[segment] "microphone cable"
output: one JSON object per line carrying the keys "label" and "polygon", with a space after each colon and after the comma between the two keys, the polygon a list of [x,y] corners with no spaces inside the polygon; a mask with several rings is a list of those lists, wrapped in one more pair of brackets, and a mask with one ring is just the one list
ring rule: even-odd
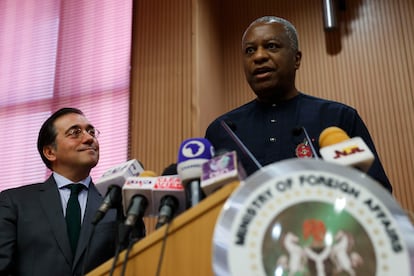
{"label": "microphone cable", "polygon": [[118,261],[119,255],[121,251],[121,247],[122,248],[120,243],[117,243],[116,249],[115,252],[115,257],[114,255],[113,260],[109,274],[111,276],[113,275],[116,265],[117,261]]}
{"label": "microphone cable", "polygon": [[136,242],[140,240],[139,238],[133,238],[131,237],[129,241],[128,246],[126,250],[124,261],[122,266],[122,270],[120,275],[123,276],[125,275],[125,273],[127,265],[129,254],[133,246]]}
{"label": "microphone cable", "polygon": [[119,255],[123,248],[122,246],[123,244],[121,240],[120,241],[121,230],[123,230],[123,228],[120,228],[124,226],[123,222],[124,220],[123,212],[123,208],[122,204],[121,204],[117,206],[117,215],[118,231],[118,235],[116,244],[115,253],[111,267],[109,275],[112,276],[114,272],[116,266],[117,260],[118,262]]}
{"label": "microphone cable", "polygon": [[162,264],[165,251],[166,244],[168,236],[169,229],[171,224],[172,220],[168,222],[164,225],[166,226],[162,242],[160,255],[159,258],[157,268],[156,276],[159,276],[161,271]]}
{"label": "microphone cable", "polygon": [[124,260],[122,265],[121,276],[125,275],[129,254],[134,244],[146,236],[146,231],[145,224],[142,219],[138,219],[136,223],[134,229],[129,234],[128,244],[126,250]]}
{"label": "microphone cable", "polygon": [[123,263],[122,270],[120,275],[123,276],[125,275],[126,268],[127,266],[127,262],[129,255],[130,251],[132,248],[132,246],[140,239],[130,239],[130,243],[129,241],[128,246],[125,254],[125,258]]}

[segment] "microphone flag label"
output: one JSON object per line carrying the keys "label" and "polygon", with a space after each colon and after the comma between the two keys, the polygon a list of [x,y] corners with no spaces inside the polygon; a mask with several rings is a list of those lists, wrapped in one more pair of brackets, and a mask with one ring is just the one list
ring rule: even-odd
{"label": "microphone flag label", "polygon": [[234,153],[230,152],[213,158],[207,162],[203,164],[203,170],[202,181],[206,181],[215,177],[218,177],[225,174],[229,172],[232,172],[236,170],[235,166]]}
{"label": "microphone flag label", "polygon": [[184,188],[182,185],[181,179],[177,176],[159,176],[157,179],[157,180],[154,185],[153,190],[184,190]]}
{"label": "microphone flag label", "polygon": [[321,148],[320,153],[324,160],[328,162],[331,162],[347,166],[354,166],[359,168],[366,172],[370,167],[375,158],[372,152],[367,145],[362,139],[361,137],[354,137],[354,138],[346,140],[342,142]]}
{"label": "microphone flag label", "polygon": [[335,156],[332,158],[335,159],[341,158],[341,156],[347,156],[352,154],[356,154],[362,152],[366,151],[365,150],[358,147],[360,146],[356,145],[354,145],[346,147],[341,150],[335,150]]}

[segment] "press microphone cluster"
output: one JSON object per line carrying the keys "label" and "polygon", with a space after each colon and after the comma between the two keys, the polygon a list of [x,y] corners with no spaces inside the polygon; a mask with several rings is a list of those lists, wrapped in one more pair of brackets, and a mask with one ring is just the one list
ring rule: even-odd
{"label": "press microphone cluster", "polygon": [[103,202],[97,211],[92,224],[95,225],[105,216],[109,209],[122,207],[122,187],[127,179],[132,176],[135,176],[139,174],[144,171],[141,165],[135,158],[126,162],[111,168],[105,172],[102,176],[95,184],[97,189],[100,193],[105,195]]}
{"label": "press microphone cluster", "polygon": [[129,227],[133,227],[138,220],[144,217],[149,217],[158,216],[157,228],[170,221],[172,218],[185,210],[185,197],[184,188],[178,175],[158,176],[154,175],[150,176],[145,176],[145,173],[135,177],[131,177],[127,179],[122,189],[123,197],[122,195],[126,219],[124,224]]}
{"label": "press microphone cluster", "polygon": [[356,137],[350,138],[345,131],[337,127],[329,127],[322,131],[319,137],[320,153],[325,161],[348,166],[352,166],[358,168],[364,172],[367,172],[371,166],[375,158],[373,153],[361,137]]}

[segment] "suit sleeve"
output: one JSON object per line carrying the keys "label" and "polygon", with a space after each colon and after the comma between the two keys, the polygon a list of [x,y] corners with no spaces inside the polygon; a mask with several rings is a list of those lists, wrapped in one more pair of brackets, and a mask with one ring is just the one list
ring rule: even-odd
{"label": "suit sleeve", "polygon": [[375,179],[386,189],[392,194],[392,186],[386,174],[375,146],[371,136],[365,124],[362,119],[356,111],[355,116],[355,122],[354,129],[351,131],[352,137],[356,136],[360,136],[369,147],[373,153],[375,158],[373,163],[367,173],[369,175]]}
{"label": "suit sleeve", "polygon": [[16,236],[17,231],[16,226],[17,216],[17,212],[13,205],[12,201],[9,196],[7,192],[1,192],[0,195],[0,260],[0,275],[8,275],[12,273],[13,264],[15,255],[17,237]]}

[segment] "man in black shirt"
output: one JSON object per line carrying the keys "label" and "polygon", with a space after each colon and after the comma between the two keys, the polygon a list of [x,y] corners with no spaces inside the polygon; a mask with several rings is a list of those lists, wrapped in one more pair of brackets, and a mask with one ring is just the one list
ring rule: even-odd
{"label": "man in black shirt", "polygon": [[[310,135],[312,141],[316,141],[320,133],[327,127],[336,126],[342,129],[351,137],[360,136],[367,144],[375,156],[375,161],[367,173],[382,184],[386,189],[392,192],[392,187],[386,175],[366,126],[356,110],[344,104],[310,96],[299,91],[295,85],[296,72],[300,66],[302,54],[299,50],[296,28],[287,20],[272,16],[266,16],[253,21],[245,32],[242,39],[243,62],[246,79],[257,98],[221,116],[212,122],[207,129],[205,136],[216,149],[236,150],[248,175],[253,174],[258,168],[253,161],[246,158],[222,126],[221,121],[230,122],[235,133],[263,166],[285,159],[297,157],[313,157],[303,133],[297,136],[291,131],[299,126],[304,126]],[[316,150],[319,151],[319,146],[315,144]]]}

